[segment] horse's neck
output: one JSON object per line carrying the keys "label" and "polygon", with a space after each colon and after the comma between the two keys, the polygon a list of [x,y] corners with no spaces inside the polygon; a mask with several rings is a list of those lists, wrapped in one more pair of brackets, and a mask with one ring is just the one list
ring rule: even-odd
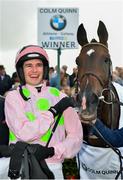
{"label": "horse's neck", "polygon": [[[112,129],[117,129],[119,127],[120,111],[120,105],[116,103],[115,103],[112,105],[108,105],[104,103],[100,102],[98,110],[98,118],[103,121],[103,123],[107,126]],[[90,136],[89,136],[88,132],[87,132],[85,137],[84,137],[90,145],[98,147],[106,147],[106,145],[103,140],[97,137],[96,139],[95,139]],[[111,88],[114,94],[115,94],[116,100],[119,100],[118,94],[116,90],[116,89],[113,84],[111,84]],[[86,127],[85,129],[87,129]]]}

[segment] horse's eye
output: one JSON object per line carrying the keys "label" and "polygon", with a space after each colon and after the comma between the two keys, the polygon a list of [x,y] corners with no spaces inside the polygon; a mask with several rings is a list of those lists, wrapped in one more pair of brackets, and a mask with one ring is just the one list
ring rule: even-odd
{"label": "horse's eye", "polygon": [[76,64],[79,65],[79,58],[77,56],[76,60]]}
{"label": "horse's eye", "polygon": [[105,63],[109,63],[110,62],[110,58],[105,58],[104,62],[105,60]]}

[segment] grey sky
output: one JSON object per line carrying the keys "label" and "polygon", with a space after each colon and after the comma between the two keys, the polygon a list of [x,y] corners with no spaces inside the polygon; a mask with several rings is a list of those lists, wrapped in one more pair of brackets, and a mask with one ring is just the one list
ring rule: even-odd
{"label": "grey sky", "polygon": [[[33,23],[36,15],[35,12],[35,6],[33,6],[33,2],[29,3],[29,1],[25,1],[13,0],[15,1],[9,0],[5,0],[3,1],[1,0],[2,3],[1,8],[1,14],[2,20],[1,24],[2,24],[1,28],[1,32],[2,36],[1,39],[0,48],[3,50],[10,49],[14,49],[18,47],[18,45],[23,44],[23,43],[26,39],[26,42],[31,41],[35,41],[36,37],[36,23]],[[32,29],[33,26],[33,31]]]}
{"label": "grey sky", "polygon": [[[109,47],[114,67],[117,65],[119,66],[123,66],[123,0],[0,0],[0,64],[4,64],[8,73],[11,74],[15,71],[14,66],[14,62],[15,56],[18,50],[23,46],[29,44],[37,44],[37,8],[42,7],[79,7],[79,23],[84,23],[85,29],[86,27],[89,41],[93,38],[97,38],[97,28],[99,20],[102,20],[105,24],[108,30],[109,34]],[[61,65],[65,64],[69,66],[69,72],[72,73],[72,69],[75,65],[75,61],[76,57],[79,53],[80,49],[75,50],[66,50],[62,51],[61,57]],[[57,63],[57,52],[52,50],[47,50],[50,58],[50,65],[55,66]]]}

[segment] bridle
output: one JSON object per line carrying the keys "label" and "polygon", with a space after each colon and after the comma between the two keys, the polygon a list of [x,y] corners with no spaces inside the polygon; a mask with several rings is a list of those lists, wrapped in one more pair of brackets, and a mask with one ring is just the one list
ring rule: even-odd
{"label": "bridle", "polygon": [[[109,104],[113,104],[115,100],[115,95],[111,89],[112,76],[111,71],[110,64],[111,66],[111,59],[109,59],[108,66],[109,66],[108,69],[108,82],[106,85],[101,78],[94,73],[89,71],[90,72],[86,72],[79,78],[77,74],[77,87],[78,89],[77,88],[76,92],[79,93],[78,91],[79,87],[80,87],[80,82],[82,82],[83,78],[91,76],[95,77],[95,78],[100,84],[102,88],[102,91],[100,96],[98,96],[98,99],[103,101],[104,103]],[[92,45],[96,45],[101,46],[107,50],[109,53],[109,51],[106,45],[105,45],[101,43],[91,42],[93,43],[89,43],[83,46],[82,49],[82,50],[86,47]],[[110,102],[106,101],[104,96],[104,92],[105,92],[108,91],[109,93],[110,98],[108,99],[111,99]]]}
{"label": "bridle", "polygon": [[[115,100],[116,98],[114,92],[113,92],[111,88],[110,90],[110,85],[109,87],[110,81],[109,83],[106,88],[105,85],[103,82],[100,77],[95,74],[91,72],[87,72],[83,74],[80,80],[81,83],[84,78],[84,77],[88,76],[86,77],[92,76],[96,77],[94,78],[97,79],[97,80],[100,84],[102,88],[103,86],[102,92],[101,90],[101,94],[102,95],[98,96],[98,99],[102,101],[106,104],[112,104],[116,102]],[[111,97],[109,99],[111,100],[105,100],[105,95],[103,94],[107,91],[109,95],[107,96]],[[80,83],[78,82],[79,87],[80,85]]]}

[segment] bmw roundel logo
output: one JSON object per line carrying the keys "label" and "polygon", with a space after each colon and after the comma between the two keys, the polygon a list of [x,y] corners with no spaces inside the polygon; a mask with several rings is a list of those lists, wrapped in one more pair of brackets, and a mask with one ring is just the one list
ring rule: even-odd
{"label": "bmw roundel logo", "polygon": [[59,31],[64,29],[66,25],[66,18],[62,15],[56,15],[52,17],[50,21],[50,24],[53,29]]}

